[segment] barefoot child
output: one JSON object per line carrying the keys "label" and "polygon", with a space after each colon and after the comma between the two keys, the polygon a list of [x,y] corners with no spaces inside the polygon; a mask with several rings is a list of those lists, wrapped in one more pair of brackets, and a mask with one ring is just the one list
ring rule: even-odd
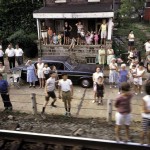
{"label": "barefoot child", "polygon": [[95,89],[96,95],[98,99],[98,105],[102,104],[103,105],[104,89],[104,85],[103,81],[104,81],[102,76],[99,76],[98,79],[97,83],[96,81]]}

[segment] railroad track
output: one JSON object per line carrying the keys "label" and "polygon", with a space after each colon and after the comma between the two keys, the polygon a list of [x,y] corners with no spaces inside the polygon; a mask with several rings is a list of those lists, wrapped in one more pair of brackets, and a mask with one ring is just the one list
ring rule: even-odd
{"label": "railroad track", "polygon": [[27,132],[22,132],[6,130],[0,130],[0,150],[135,150],[133,149],[140,150],[150,150],[150,147],[146,146],[141,146],[140,144],[136,143],[127,143],[129,144],[123,143],[117,143],[114,141],[103,140],[97,139],[84,138],[76,137],[65,136],[55,135],[43,134]]}

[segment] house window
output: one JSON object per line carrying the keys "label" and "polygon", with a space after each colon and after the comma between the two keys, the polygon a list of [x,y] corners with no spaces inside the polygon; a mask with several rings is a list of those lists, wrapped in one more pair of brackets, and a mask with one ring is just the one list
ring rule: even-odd
{"label": "house window", "polygon": [[100,0],[88,0],[88,2],[100,2]]}
{"label": "house window", "polygon": [[95,64],[96,62],[96,58],[94,57],[86,57],[86,63],[89,64]]}
{"label": "house window", "polygon": [[55,0],[55,3],[66,3],[66,0]]}

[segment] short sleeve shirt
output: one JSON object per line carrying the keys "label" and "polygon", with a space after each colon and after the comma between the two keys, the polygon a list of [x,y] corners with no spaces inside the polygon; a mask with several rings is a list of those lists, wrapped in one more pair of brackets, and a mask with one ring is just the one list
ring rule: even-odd
{"label": "short sleeve shirt", "polygon": [[46,82],[47,87],[47,91],[54,91],[55,89],[55,78],[50,77]]}
{"label": "short sleeve shirt", "polygon": [[8,92],[8,82],[5,80],[0,80],[0,93],[4,93]]}
{"label": "short sleeve shirt", "polygon": [[23,51],[20,47],[19,49],[15,49],[15,56],[18,56],[16,57],[21,56],[22,56],[24,52]]}
{"label": "short sleeve shirt", "polygon": [[58,84],[60,87],[61,85],[61,90],[65,92],[70,91],[71,91],[71,87],[70,86],[72,85],[72,81],[69,79],[68,78],[65,82],[63,79],[61,79]]}
{"label": "short sleeve shirt", "polygon": [[15,50],[13,48],[9,49],[7,48],[5,52],[6,55],[7,53],[8,57],[12,57],[15,56]]}

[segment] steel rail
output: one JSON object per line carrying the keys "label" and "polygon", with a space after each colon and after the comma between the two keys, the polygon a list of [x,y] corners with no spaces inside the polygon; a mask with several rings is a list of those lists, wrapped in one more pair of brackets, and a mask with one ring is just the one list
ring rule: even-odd
{"label": "steel rail", "polygon": [[[130,143],[132,142],[126,143],[122,142],[118,143],[115,141],[98,139],[86,138],[80,137],[64,136],[58,135],[44,134],[38,133],[24,132],[16,131],[4,130],[0,130],[0,140],[15,140],[15,142],[19,141],[22,143],[24,142],[37,143],[58,145],[65,146],[63,147],[68,146],[73,148],[77,146],[78,146],[78,150],[134,150],[132,149],[141,150],[150,150],[150,147],[145,145],[141,145],[138,143]],[[21,147],[18,146],[18,149],[15,150],[21,150]],[[71,148],[70,150],[72,150]]]}

